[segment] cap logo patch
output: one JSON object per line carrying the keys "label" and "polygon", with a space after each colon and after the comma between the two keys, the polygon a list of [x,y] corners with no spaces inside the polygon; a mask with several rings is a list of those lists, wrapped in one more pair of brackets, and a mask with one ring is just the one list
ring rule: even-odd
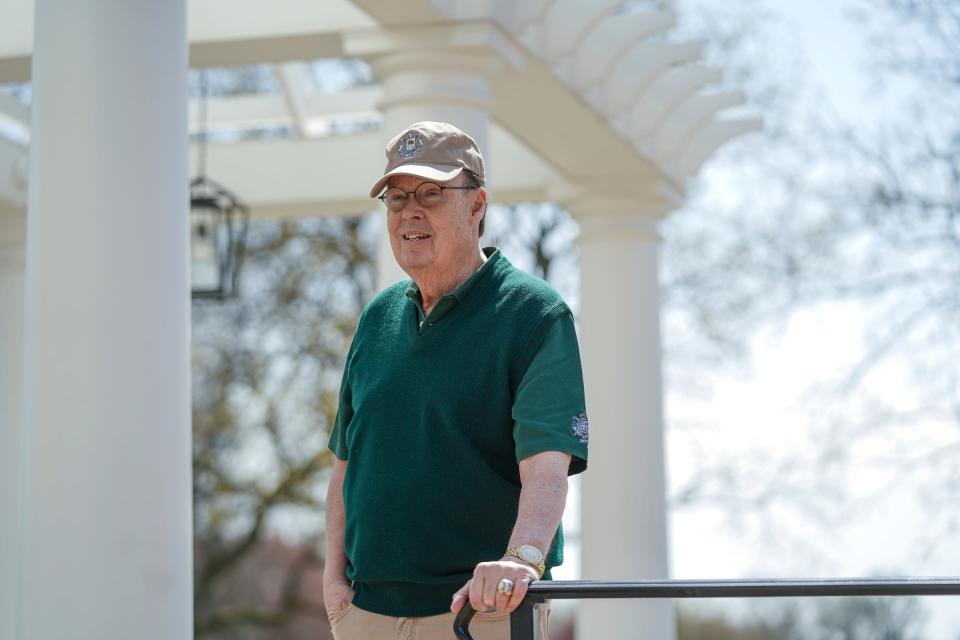
{"label": "cap logo patch", "polygon": [[589,426],[588,419],[585,413],[581,413],[571,419],[571,429],[574,436],[578,438],[580,442],[585,444],[588,442],[589,434]]}
{"label": "cap logo patch", "polygon": [[398,154],[402,159],[410,158],[421,150],[423,145],[423,140],[419,133],[414,131],[410,131],[401,139]]}

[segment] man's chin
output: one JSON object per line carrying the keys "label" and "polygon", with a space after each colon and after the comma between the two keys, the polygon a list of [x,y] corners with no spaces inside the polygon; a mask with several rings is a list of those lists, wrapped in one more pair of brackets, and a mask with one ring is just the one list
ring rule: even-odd
{"label": "man's chin", "polygon": [[432,257],[424,255],[422,256],[417,256],[403,255],[398,262],[399,266],[409,275],[413,275],[413,273],[420,273],[428,269],[433,262]]}

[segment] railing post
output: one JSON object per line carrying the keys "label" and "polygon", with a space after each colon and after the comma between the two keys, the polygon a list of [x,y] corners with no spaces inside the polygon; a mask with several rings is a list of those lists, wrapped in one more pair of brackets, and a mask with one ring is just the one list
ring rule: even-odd
{"label": "railing post", "polygon": [[539,635],[538,628],[534,623],[534,601],[527,597],[517,609],[513,611],[510,618],[511,640],[537,640]]}

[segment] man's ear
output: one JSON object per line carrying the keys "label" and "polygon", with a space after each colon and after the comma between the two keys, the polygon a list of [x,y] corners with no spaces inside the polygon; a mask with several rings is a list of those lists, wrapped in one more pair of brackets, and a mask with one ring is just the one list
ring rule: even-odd
{"label": "man's ear", "polygon": [[478,213],[483,214],[485,211],[487,203],[487,193],[485,189],[481,188],[477,190],[477,195],[473,202],[471,213],[476,214]]}

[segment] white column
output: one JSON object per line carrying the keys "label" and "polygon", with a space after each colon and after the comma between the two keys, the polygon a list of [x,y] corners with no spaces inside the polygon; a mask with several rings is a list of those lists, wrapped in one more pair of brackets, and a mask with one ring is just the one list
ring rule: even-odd
{"label": "white column", "polygon": [[22,370],[24,272],[26,221],[23,212],[0,213],[0,640],[15,639],[17,589],[17,549],[14,542],[17,538],[18,522],[19,455],[20,451]]}
{"label": "white column", "polygon": [[48,0],[36,4],[26,273],[23,480],[25,490],[19,640],[186,640],[192,637],[191,426],[190,406],[187,151],[187,53],[185,0],[142,2]]}
{"label": "white column", "polygon": [[[580,223],[581,301],[580,319],[587,404],[591,427],[589,468],[582,481],[582,570],[584,579],[611,580],[667,579],[668,575],[668,520],[666,501],[659,314],[658,255],[661,240],[655,226],[663,210],[639,211],[635,202],[591,203],[577,218]],[[672,640],[675,636],[672,602],[659,600],[585,600],[577,620],[577,638]]]}
{"label": "white column", "polygon": [[[384,85],[384,94],[379,106],[384,116],[383,145],[409,125],[424,120],[449,122],[474,137],[483,156],[488,179],[490,162],[488,150],[490,98],[488,76],[498,68],[495,58],[474,53],[469,55],[453,49],[447,50],[432,49],[424,51],[403,51],[382,56],[373,61],[374,72]],[[386,231],[385,214],[381,206],[376,212],[383,228],[378,255],[378,290],[408,277],[396,263]],[[371,185],[382,173],[371,177]],[[381,161],[386,165],[385,155]]]}

